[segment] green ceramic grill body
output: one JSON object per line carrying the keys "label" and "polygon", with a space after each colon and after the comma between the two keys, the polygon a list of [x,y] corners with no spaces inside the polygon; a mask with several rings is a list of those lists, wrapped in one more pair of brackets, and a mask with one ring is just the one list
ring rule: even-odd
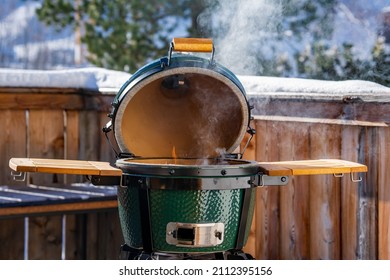
{"label": "green ceramic grill body", "polygon": [[[152,233],[153,247],[154,251],[167,252],[195,253],[206,252],[220,252],[235,249],[241,249],[246,242],[250,229],[254,206],[255,188],[249,189],[211,190],[150,190],[149,194],[151,214],[150,217]],[[166,227],[169,222],[192,223],[198,224],[205,223],[223,223],[225,227],[223,241],[221,244],[215,246],[201,247],[177,246],[166,243]],[[133,184],[118,187],[118,200],[120,220],[123,234],[126,244],[134,248],[141,249],[143,245],[141,223],[141,216],[144,215],[140,211],[139,191],[141,187],[138,182],[141,179],[137,176],[130,180]],[[250,192],[250,203],[246,213],[242,213],[243,209],[243,198],[245,190]],[[243,230],[243,244],[237,244],[239,230]],[[246,179],[250,180],[250,176]]]}
{"label": "green ceramic grill body", "polygon": [[[197,160],[190,159],[126,158],[117,161],[117,166],[123,170],[122,185],[118,187],[118,199],[120,219],[125,241],[128,246],[138,249],[142,249],[144,245],[143,235],[144,227],[141,222],[147,220],[150,228],[153,251],[172,253],[178,252],[183,253],[219,252],[242,248],[246,242],[250,229],[254,206],[255,190],[254,182],[259,170],[256,162],[234,159],[208,159],[199,164]],[[168,231],[167,226],[172,223],[200,226],[214,223],[223,224],[223,229],[221,235],[222,242],[218,244],[202,244],[197,246],[189,244],[172,244],[167,241]]]}

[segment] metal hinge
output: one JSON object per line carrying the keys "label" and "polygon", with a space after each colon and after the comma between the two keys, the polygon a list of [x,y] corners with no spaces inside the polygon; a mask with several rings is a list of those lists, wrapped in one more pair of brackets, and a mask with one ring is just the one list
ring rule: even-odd
{"label": "metal hinge", "polygon": [[267,186],[276,186],[287,185],[289,180],[287,176],[271,176],[260,174],[257,177],[256,175],[255,185],[260,187]]}

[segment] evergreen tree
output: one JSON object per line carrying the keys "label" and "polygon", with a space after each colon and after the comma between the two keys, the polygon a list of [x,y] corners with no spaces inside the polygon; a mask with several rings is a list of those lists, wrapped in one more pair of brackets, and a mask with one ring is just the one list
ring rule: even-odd
{"label": "evergreen tree", "polygon": [[[231,15],[242,3],[237,0],[118,0],[114,1],[104,0],[43,0],[42,6],[38,11],[38,16],[42,21],[60,28],[70,25],[81,31],[82,41],[87,46],[88,60],[97,66],[124,71],[134,72],[150,60],[165,55],[173,31],[182,30],[179,36],[220,38],[228,35],[231,30],[228,26],[230,18],[226,17],[222,20],[214,18],[216,12],[230,4]],[[390,85],[390,55],[383,40],[379,40],[374,48],[370,59],[362,60],[354,57],[352,44],[346,43],[340,46],[331,46],[328,42],[332,35],[335,12],[339,0],[269,0],[272,5],[276,3],[282,7],[280,16],[271,19],[275,29],[265,31],[270,34],[251,43],[250,63],[257,65],[251,75],[260,75],[309,78],[330,80],[363,79],[374,81],[386,85]],[[281,50],[280,46],[289,47],[289,51]],[[241,42],[231,42],[239,47]],[[302,41],[307,43],[302,50]],[[268,0],[263,0],[266,6]],[[200,17],[202,24],[198,23]]]}
{"label": "evergreen tree", "polygon": [[86,45],[88,52],[88,60],[98,66],[113,69],[132,72],[146,63],[148,59],[158,57],[166,53],[171,33],[180,25],[185,14],[189,10],[183,9],[186,0],[165,1],[161,0],[150,0],[146,1],[138,0],[118,0],[114,1],[104,0],[43,0],[41,8],[37,10],[38,18],[48,24],[54,25],[60,28],[70,25],[80,30],[82,42]]}

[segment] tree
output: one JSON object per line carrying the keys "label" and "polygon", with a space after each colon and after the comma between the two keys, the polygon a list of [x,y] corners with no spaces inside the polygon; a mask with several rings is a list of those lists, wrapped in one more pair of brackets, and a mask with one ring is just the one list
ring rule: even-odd
{"label": "tree", "polygon": [[115,1],[103,0],[43,0],[42,7],[37,11],[40,19],[59,28],[70,25],[81,30],[82,42],[87,46],[88,60],[97,66],[131,72],[138,69],[150,60],[165,55],[171,36],[181,30],[180,36],[211,37],[217,47],[216,60],[238,74],[311,78],[331,80],[356,79],[365,79],[388,85],[389,81],[389,52],[385,51],[384,43],[379,41],[373,50],[371,58],[364,60],[355,57],[352,43],[345,43],[340,46],[331,46],[329,42],[333,32],[333,24],[339,0],[222,0],[119,0]]}
{"label": "tree", "polygon": [[363,74],[368,73],[366,79],[382,84],[386,86],[390,87],[390,45],[386,43],[385,38],[379,37],[372,51],[372,56],[373,66],[366,70]]}
{"label": "tree", "polygon": [[70,25],[75,29],[81,29],[81,41],[87,46],[87,57],[89,61],[97,66],[131,72],[144,65],[146,61],[160,56],[166,53],[171,34],[182,22],[184,14],[189,11],[183,7],[185,0],[166,1],[162,0],[150,0],[146,1],[138,0],[118,0],[114,1],[104,0],[43,0],[42,5],[37,11],[38,17],[47,24],[54,25],[59,28]]}
{"label": "tree", "polygon": [[343,80],[358,79],[372,81],[386,86],[390,86],[390,52],[386,50],[386,46],[382,38],[378,38],[376,43],[371,52],[371,57],[367,58],[363,60],[354,56],[352,50],[354,45],[350,44],[344,44],[340,47],[331,47],[327,44],[321,43],[316,44],[311,48],[296,54],[295,58],[298,68],[298,76],[306,78],[322,79],[327,80]]}

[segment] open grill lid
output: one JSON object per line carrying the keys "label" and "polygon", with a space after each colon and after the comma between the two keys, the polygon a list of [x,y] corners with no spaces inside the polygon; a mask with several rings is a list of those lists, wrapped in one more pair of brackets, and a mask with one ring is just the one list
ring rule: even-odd
{"label": "open grill lid", "polygon": [[168,56],[155,61],[145,66],[139,70],[124,84],[113,101],[112,123],[115,139],[122,153],[130,153],[137,156],[146,157],[210,158],[233,152],[241,142],[249,126],[250,112],[243,87],[234,74],[224,67],[211,60],[191,55],[176,54],[172,55],[173,50],[183,50],[207,52],[214,50],[211,39],[173,39]]}

